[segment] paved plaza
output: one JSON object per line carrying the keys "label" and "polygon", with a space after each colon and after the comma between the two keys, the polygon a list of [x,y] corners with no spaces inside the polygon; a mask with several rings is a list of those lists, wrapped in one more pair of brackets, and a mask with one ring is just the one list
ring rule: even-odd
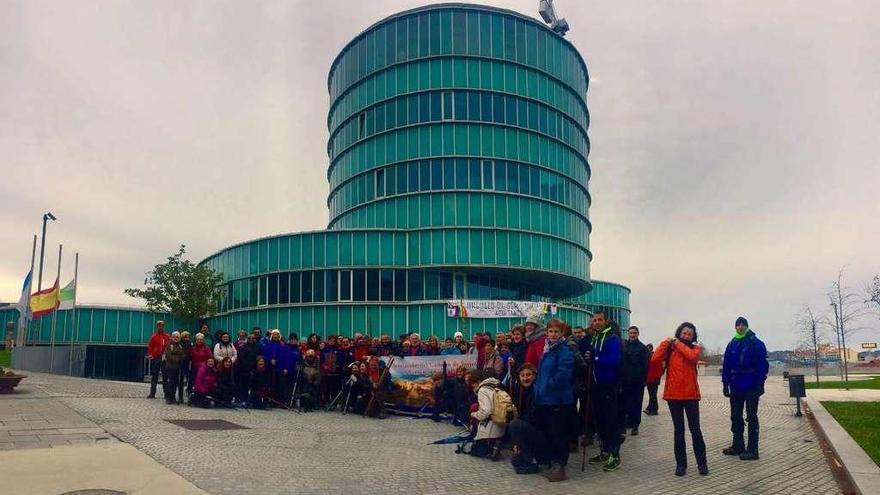
{"label": "paved plaza", "polygon": [[[208,410],[166,405],[161,399],[146,400],[148,385],[32,374],[13,396],[0,397],[0,450],[55,446],[52,436],[69,443],[126,442],[211,494],[282,493],[327,494],[342,493],[458,494],[463,493],[558,494],[578,492],[651,494],[796,493],[840,493],[807,420],[794,417],[794,404],[780,378],[771,376],[761,407],[761,462],[746,462],[720,454],[730,441],[727,403],[720,392],[720,379],[716,376],[701,377],[701,418],[709,455],[710,476],[699,477],[690,451],[690,470],[684,478],[673,477],[672,426],[668,411],[661,407],[661,416],[643,418],[640,436],[628,437],[622,448],[623,467],[619,472],[605,473],[595,465],[580,472],[580,452],[570,459],[568,482],[551,484],[539,475],[517,477],[506,460],[497,463],[455,454],[453,446],[431,446],[428,442],[457,433],[458,429],[426,420],[392,418],[382,421],[341,414],[317,412],[305,414],[281,411]],[[221,431],[190,431],[170,423],[169,419],[225,419],[248,429]],[[36,437],[19,442],[18,436]]]}

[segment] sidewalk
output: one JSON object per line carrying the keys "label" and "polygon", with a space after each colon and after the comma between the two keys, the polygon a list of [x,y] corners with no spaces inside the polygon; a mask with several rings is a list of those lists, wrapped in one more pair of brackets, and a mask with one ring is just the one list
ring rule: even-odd
{"label": "sidewalk", "polygon": [[812,399],[810,403],[813,404],[813,401],[840,401],[863,402],[880,402],[880,390],[872,389],[852,389],[848,391],[843,389],[809,389],[806,391],[808,399]]}
{"label": "sidewalk", "polygon": [[48,448],[15,450],[0,452],[0,464],[3,468],[4,485],[2,492],[6,495],[54,495],[79,490],[114,490],[133,495],[164,494],[205,495],[203,491],[128,444],[118,442],[108,444],[76,445]]}

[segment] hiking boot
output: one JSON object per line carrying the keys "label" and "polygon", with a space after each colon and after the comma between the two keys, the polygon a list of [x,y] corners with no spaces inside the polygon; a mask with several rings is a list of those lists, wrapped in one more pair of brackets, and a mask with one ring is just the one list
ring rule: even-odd
{"label": "hiking boot", "polygon": [[681,477],[686,475],[686,466],[676,466],[675,472],[675,476]]}
{"label": "hiking boot", "polygon": [[491,454],[489,458],[494,462],[498,462],[501,458],[501,451],[500,447],[496,445],[496,446],[493,447]]}
{"label": "hiking boot", "polygon": [[632,428],[631,432],[631,436],[635,436],[639,435],[639,428],[637,427],[633,428]]}
{"label": "hiking boot", "polygon": [[617,470],[620,468],[621,462],[619,457],[612,454],[609,454],[605,464],[602,469],[606,472],[612,472]]}
{"label": "hiking boot", "polygon": [[726,448],[722,451],[724,455],[738,456],[744,452],[744,448],[735,446],[731,446],[731,447]]}
{"label": "hiking boot", "polygon": [[148,399],[154,399],[156,398],[155,393],[152,393],[147,396]]}
{"label": "hiking boot", "polygon": [[603,464],[607,461],[608,457],[609,457],[607,453],[600,453],[588,459],[589,464]]}
{"label": "hiking boot", "polygon": [[548,479],[549,482],[558,482],[567,480],[568,478],[565,472],[564,467],[557,463],[553,463],[550,468],[547,472],[543,473],[544,477]]}
{"label": "hiking boot", "polygon": [[740,460],[758,460],[759,456],[758,452],[754,451],[743,451],[739,456]]}
{"label": "hiking boot", "polygon": [[705,476],[709,474],[709,470],[707,465],[705,464],[700,464],[702,465],[698,465],[698,470],[700,475]]}

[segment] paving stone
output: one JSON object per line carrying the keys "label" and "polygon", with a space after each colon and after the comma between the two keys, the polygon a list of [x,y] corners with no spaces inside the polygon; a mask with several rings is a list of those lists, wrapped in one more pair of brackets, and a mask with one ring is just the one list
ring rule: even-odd
{"label": "paving stone", "polygon": [[[541,476],[516,476],[507,459],[497,463],[454,454],[454,446],[428,446],[428,442],[458,433],[459,429],[425,420],[392,418],[382,421],[351,415],[318,412],[303,414],[278,411],[205,410],[145,399],[147,385],[138,383],[111,382],[34,374],[45,396],[36,402],[54,403],[52,416],[77,418],[86,424],[81,430],[100,430],[129,443],[212,494],[319,494],[350,493],[429,494],[500,493],[505,495],[586,493],[647,494],[789,494],[840,493],[806,419],[794,417],[794,406],[781,379],[771,378],[759,409],[761,425],[761,461],[747,463],[720,453],[730,442],[728,402],[722,395],[718,376],[701,376],[701,424],[707,446],[710,476],[699,477],[689,446],[690,470],[682,480],[674,476],[671,418],[663,403],[659,416],[643,418],[639,437],[628,436],[621,450],[624,466],[617,472],[604,474],[598,466],[588,466],[585,473],[580,472],[580,453],[571,456],[567,483],[549,484]],[[166,422],[170,419],[221,419],[244,426],[247,430],[213,431],[190,431]],[[101,434],[81,433],[86,437],[67,443],[94,442]],[[38,403],[22,403],[19,409],[31,411]],[[228,466],[221,475],[213,466]]]}

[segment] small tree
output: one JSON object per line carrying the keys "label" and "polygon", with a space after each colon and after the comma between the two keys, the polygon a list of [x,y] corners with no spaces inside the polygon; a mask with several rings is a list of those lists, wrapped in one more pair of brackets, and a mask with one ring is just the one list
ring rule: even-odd
{"label": "small tree", "polygon": [[168,257],[165,263],[158,264],[146,274],[145,289],[129,288],[124,291],[128,296],[144,299],[148,308],[152,311],[168,312],[177,319],[190,324],[196,324],[200,318],[209,316],[215,312],[220,295],[220,287],[224,279],[209,266],[197,265],[183,257],[185,253],[185,245],[181,245],[176,255]]}
{"label": "small tree", "polygon": [[880,315],[880,275],[875,275],[872,280],[868,284],[866,288],[867,298],[866,303],[876,311],[879,317]]}
{"label": "small tree", "polygon": [[843,378],[845,382],[845,387],[848,391],[848,370],[846,340],[863,328],[856,325],[857,321],[868,314],[868,309],[863,298],[850,290],[843,282],[845,266],[839,270],[838,276],[829,289],[828,295],[830,304],[833,327],[837,336],[839,353],[843,369]]}
{"label": "small tree", "polygon": [[819,348],[823,340],[823,334],[820,329],[820,321],[815,315],[811,307],[806,305],[796,318],[796,325],[799,330],[799,347],[804,350],[808,350],[813,356],[815,371],[816,382],[819,383]]}

